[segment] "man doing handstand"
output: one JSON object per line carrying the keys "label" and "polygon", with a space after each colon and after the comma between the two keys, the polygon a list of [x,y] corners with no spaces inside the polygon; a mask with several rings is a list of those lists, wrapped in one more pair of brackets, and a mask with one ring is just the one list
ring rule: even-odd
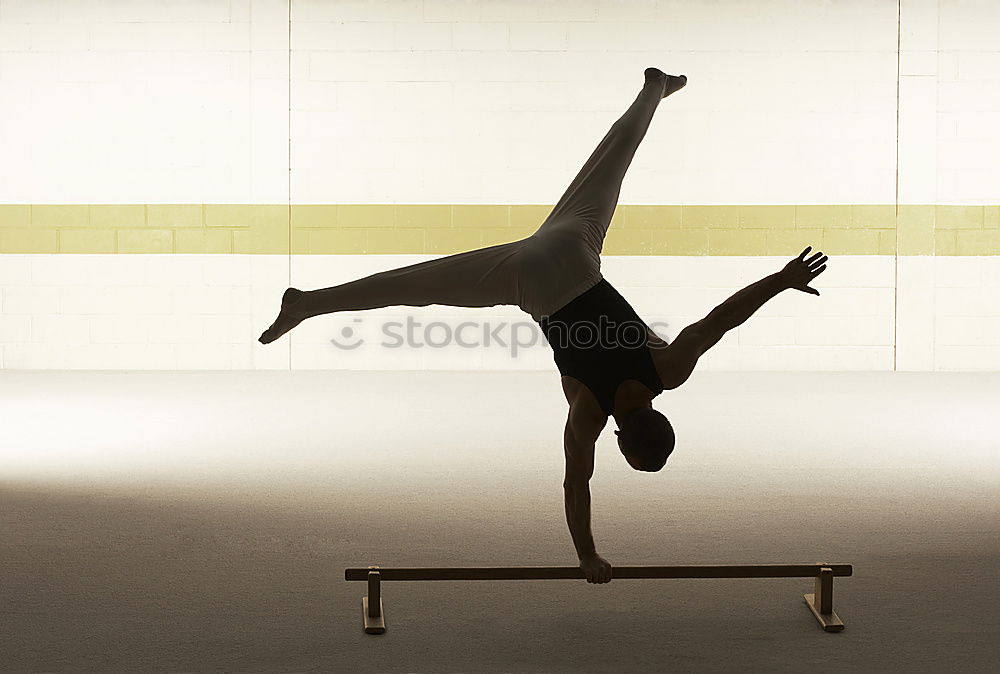
{"label": "man doing handstand", "polygon": [[664,390],[675,389],[687,380],[701,355],[720,340],[726,332],[742,324],[766,302],[787,288],[820,295],[807,284],[826,269],[827,257],[818,252],[807,258],[809,247],[778,271],[734,294],[705,317],[682,330],[669,344],[653,333],[621,295],[601,275],[600,252],[617,203],[624,176],[661,100],[685,86],[687,79],[647,67],[643,86],[634,102],[614,124],[539,228],[525,239],[466,252],[387,271],[333,287],[308,291],[289,288],[283,294],[278,318],[258,339],[265,344],[272,342],[307,318],[335,312],[364,310],[399,305],[412,306],[443,305],[465,307],[516,305],[538,322],[552,348],[569,410],[564,432],[565,476],[563,485],[568,526],[588,582],[601,584],[611,580],[611,565],[597,553],[590,527],[590,480],[593,474],[595,443],[610,417],[615,418],[618,447],[628,464],[636,470],[652,472],[662,469],[675,444],[674,430],[665,416],[652,408],[651,400]]}

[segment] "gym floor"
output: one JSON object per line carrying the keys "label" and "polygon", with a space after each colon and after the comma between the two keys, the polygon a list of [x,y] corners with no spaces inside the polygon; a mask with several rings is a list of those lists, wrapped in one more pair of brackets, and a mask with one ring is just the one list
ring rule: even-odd
{"label": "gym floor", "polygon": [[854,563],[854,577],[835,579],[834,608],[847,625],[843,633],[823,633],[801,598],[813,585],[809,579],[619,580],[600,586],[573,581],[383,583],[387,633],[376,637],[362,633],[363,583],[343,581],[343,568],[358,566],[435,566],[572,565],[577,562],[562,510],[562,436],[565,407],[555,372],[8,372],[1,373],[0,484],[0,670],[9,671],[644,672],[654,671],[995,672],[1000,653],[994,633],[1000,549],[999,373],[907,373],[697,372],[683,388],[663,393],[654,404],[675,423],[678,446],[662,473],[636,473],[618,455],[610,425],[598,444],[593,492],[593,529],[599,552],[615,565],[835,562]]}

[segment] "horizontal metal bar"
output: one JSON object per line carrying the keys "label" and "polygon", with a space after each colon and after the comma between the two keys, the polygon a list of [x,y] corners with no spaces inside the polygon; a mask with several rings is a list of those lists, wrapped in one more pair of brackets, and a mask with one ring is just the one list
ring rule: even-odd
{"label": "horizontal metal bar", "polygon": [[[851,576],[854,568],[849,564],[817,564],[718,565],[672,566],[631,566],[613,567],[611,576],[615,579],[691,578],[761,578],[784,577],[817,577],[821,568],[831,568],[834,576]],[[585,579],[585,574],[580,567],[432,567],[402,568],[378,567],[381,581],[474,580],[522,580]],[[345,572],[345,581],[367,581],[369,568],[347,568]]]}

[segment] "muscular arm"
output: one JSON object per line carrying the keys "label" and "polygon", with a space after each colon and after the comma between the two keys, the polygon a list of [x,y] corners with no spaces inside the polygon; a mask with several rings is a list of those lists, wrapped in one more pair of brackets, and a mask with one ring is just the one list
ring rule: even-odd
{"label": "muscular arm", "polygon": [[591,529],[591,495],[588,482],[593,473],[593,461],[591,460],[589,470],[580,465],[570,468],[572,459],[568,457],[571,452],[579,457],[588,454],[593,458],[594,444],[579,443],[573,436],[568,423],[564,439],[567,455],[567,474],[563,484],[564,489],[565,511],[567,522],[578,556],[581,560],[585,557],[596,553],[596,548]]}
{"label": "muscular arm", "polygon": [[742,324],[768,301],[789,287],[779,272],[770,275],[750,285],[734,294],[710,312],[709,316],[717,324],[717,328],[724,332],[735,328]]}
{"label": "muscular arm", "polygon": [[564,444],[566,463],[566,471],[563,485],[564,489],[566,519],[578,556],[582,560],[596,554],[596,548],[591,530],[591,496],[589,486],[589,481],[593,475],[595,442],[607,420],[606,416],[602,419],[598,415],[585,411],[585,407],[579,405],[575,407],[571,407],[564,433]]}
{"label": "muscular arm", "polygon": [[689,378],[702,354],[719,342],[726,332],[742,324],[766,302],[788,287],[778,274],[773,274],[739,291],[715,308],[704,318],[684,328],[664,351],[653,354],[663,386],[667,389],[675,389]]}
{"label": "muscular arm", "polygon": [[716,344],[726,332],[742,324],[768,301],[786,289],[794,289],[819,296],[818,291],[808,286],[810,281],[824,271],[827,257],[818,252],[809,258],[804,257],[811,248],[807,247],[799,256],[791,261],[779,272],[769,275],[734,294],[715,308],[703,319],[685,328],[672,343],[679,363],[688,365],[680,368],[689,374],[700,355]]}

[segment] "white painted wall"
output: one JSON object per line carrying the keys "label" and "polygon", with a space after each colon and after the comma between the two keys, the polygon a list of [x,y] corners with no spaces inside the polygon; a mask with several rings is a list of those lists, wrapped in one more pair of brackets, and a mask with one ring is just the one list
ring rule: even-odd
{"label": "white painted wall", "polygon": [[0,144],[5,150],[0,166],[0,203],[281,203],[287,201],[288,149],[288,9],[285,0],[1,0],[0,7]]}
{"label": "white painted wall", "polygon": [[[288,270],[285,256],[121,255],[8,255],[0,268],[2,291],[0,341],[5,369],[277,369],[293,368],[352,369],[549,369],[552,359],[530,317],[511,307],[461,310],[442,307],[402,308],[319,317],[303,323],[288,337],[265,348],[253,340],[273,319]],[[779,295],[743,326],[728,334],[701,362],[708,370],[890,370],[893,366],[894,259],[882,256],[843,256],[824,274],[819,298],[791,291]],[[912,257],[910,266],[900,266],[900,284],[912,283],[902,275],[907,269],[930,276],[931,293],[907,296],[931,307],[926,325],[912,325],[923,332],[922,348],[931,367],[898,369],[994,370],[999,368],[997,299],[1000,295],[1000,257]],[[740,288],[777,269],[785,258],[755,257],[614,257],[604,258],[604,275],[627,296],[643,317],[668,339]],[[384,269],[427,259],[431,256],[309,256],[298,271],[304,288],[335,284]],[[504,343],[466,349],[450,340],[448,348],[386,346],[385,326],[393,321],[405,324],[408,318],[420,322],[413,344],[423,344],[426,326],[437,320],[453,330],[465,321],[476,324],[464,333],[465,342],[482,341],[482,328],[508,324],[497,332]],[[330,339],[349,346],[360,338],[366,341],[357,349],[337,348]],[[431,330],[431,341],[441,341],[445,328]],[[517,350],[511,348],[512,335],[521,336]],[[341,333],[351,327],[350,339]]]}
{"label": "white painted wall", "polygon": [[429,2],[368,4],[294,3],[292,30],[297,59],[293,65],[293,201],[310,202],[327,200],[332,190],[365,202],[444,203],[554,203],[611,124],[637,95],[647,65],[690,76],[687,90],[662,105],[621,192],[622,203],[732,204],[737,203],[892,203],[895,177],[896,2],[785,2]]}
{"label": "white painted wall", "polygon": [[[1000,156],[1000,135],[996,123],[1000,107],[1000,4],[987,0],[901,0],[899,103],[899,202],[914,204],[995,204],[1000,202],[1000,172],[995,157]],[[897,346],[897,368],[904,370],[961,370],[996,369],[1000,364],[1000,332],[995,326],[1000,303],[996,282],[996,257],[915,257],[898,257]]]}
{"label": "white painted wall", "polygon": [[483,2],[295,0],[291,6],[293,54],[288,59],[288,4],[282,0],[133,0],[3,0],[0,9],[0,81],[6,105],[0,108],[0,141],[9,153],[0,166],[0,202],[67,203],[275,203],[287,199],[289,59],[291,68],[292,201],[299,203],[550,203],[556,199],[607,129],[637,94],[646,65],[689,74],[688,90],[663,105],[622,191],[622,203],[891,203],[894,191],[896,2],[692,2],[497,1]]}
{"label": "white painted wall", "polygon": [[[690,75],[689,87],[661,107],[623,185],[621,203],[892,203],[896,197],[896,1],[579,1],[294,0],[291,9],[292,54],[289,60],[289,6],[284,0],[0,0],[0,203],[552,203],[635,92],[647,64]],[[0,366],[11,368],[552,367],[547,355],[528,351],[514,362],[500,350],[352,353],[350,364],[326,342],[346,317],[315,319],[275,346],[260,347],[254,339],[271,320],[289,274],[302,287],[324,286],[425,257],[301,257],[267,256],[4,256],[0,260]],[[908,370],[1000,368],[1000,267],[996,258],[840,257],[819,283],[823,298],[782,296],[711,352],[704,367],[720,369],[892,369]],[[899,61],[899,198],[902,203],[1000,203],[1000,137],[995,124],[1000,108],[1000,7],[990,0],[903,0]],[[605,272],[648,318],[683,325],[776,263],[765,258],[606,258]],[[458,322],[467,315],[429,308],[420,312]]]}

